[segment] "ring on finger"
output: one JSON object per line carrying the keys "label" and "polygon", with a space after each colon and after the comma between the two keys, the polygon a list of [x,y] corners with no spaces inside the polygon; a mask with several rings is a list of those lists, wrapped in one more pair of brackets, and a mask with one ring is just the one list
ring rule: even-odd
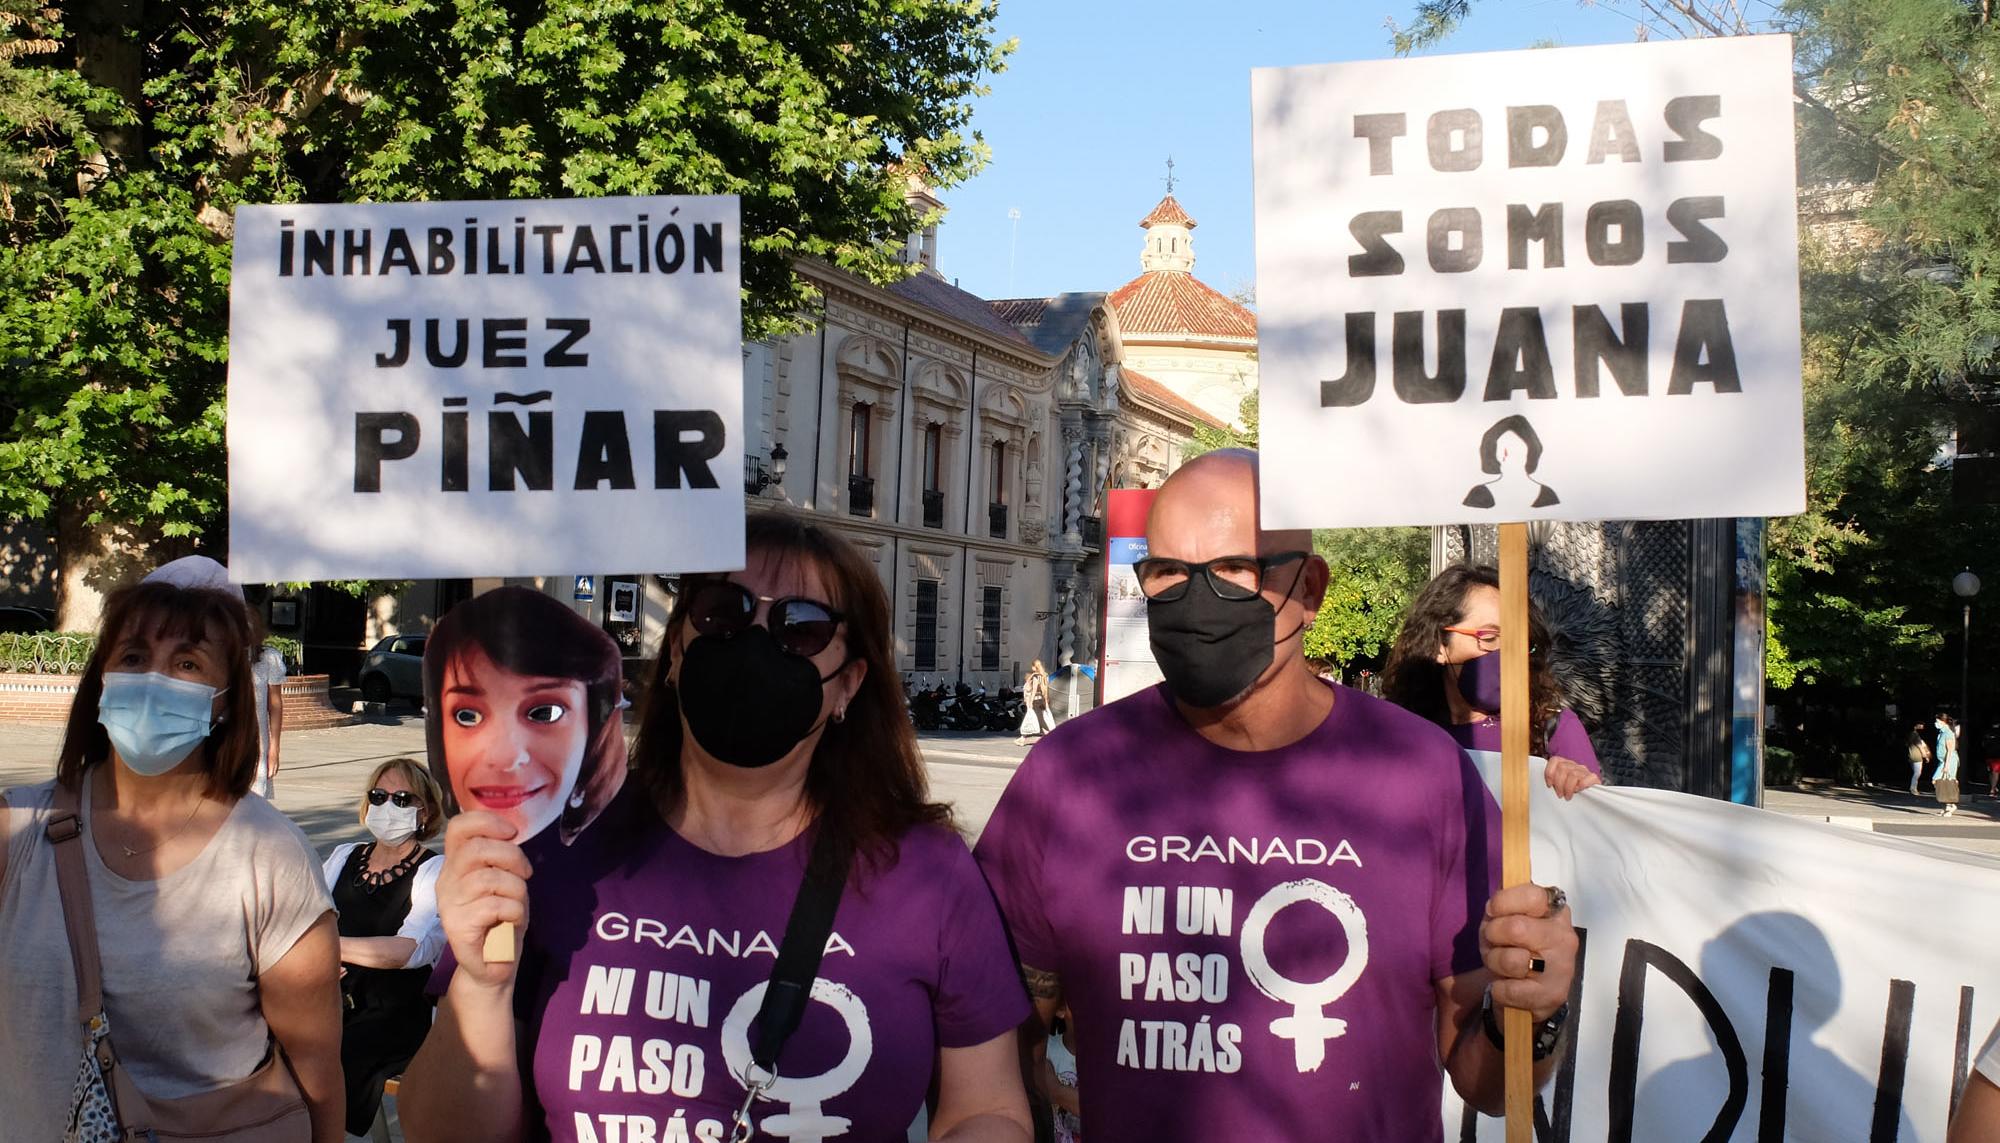
{"label": "ring on finger", "polygon": [[1528,969],[1530,973],[1540,974],[1546,971],[1546,962],[1544,958],[1536,956],[1530,956],[1528,963]]}
{"label": "ring on finger", "polygon": [[1547,895],[1549,915],[1553,915],[1559,912],[1567,906],[1567,896],[1564,890],[1557,886],[1551,885],[1544,887]]}

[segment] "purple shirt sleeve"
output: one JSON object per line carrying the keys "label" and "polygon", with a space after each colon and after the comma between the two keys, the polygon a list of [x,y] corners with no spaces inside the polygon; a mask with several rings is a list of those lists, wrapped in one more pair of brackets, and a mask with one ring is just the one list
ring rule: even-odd
{"label": "purple shirt sleeve", "polygon": [[1602,775],[1601,765],[1586,731],[1577,716],[1565,707],[1559,714],[1557,724],[1549,738],[1549,755],[1559,756],[1581,764],[1594,773]]}
{"label": "purple shirt sleeve", "polygon": [[1049,971],[1056,970],[1056,945],[1043,904],[1043,842],[1050,819],[1043,784],[1039,779],[1051,757],[1051,743],[1036,745],[1006,787],[973,852],[989,883],[1020,963]]}
{"label": "purple shirt sleeve", "polygon": [[939,987],[933,1004],[939,1047],[958,1048],[980,1045],[1019,1026],[1030,1010],[1017,965],[1012,960],[997,906],[971,854],[953,837],[947,873],[950,883],[940,935]]}

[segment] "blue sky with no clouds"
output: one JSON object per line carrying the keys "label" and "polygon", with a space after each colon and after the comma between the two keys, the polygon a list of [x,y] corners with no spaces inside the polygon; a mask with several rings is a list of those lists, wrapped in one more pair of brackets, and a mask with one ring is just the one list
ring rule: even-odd
{"label": "blue sky with no clouds", "polygon": [[[1407,20],[1414,5],[1406,0],[1250,0],[1198,3],[1187,0],[1001,0],[999,34],[1019,38],[1019,47],[976,109],[974,124],[994,151],[991,164],[969,183],[942,194],[949,211],[939,238],[939,269],[963,287],[988,299],[1114,289],[1138,273],[1143,234],[1136,224],[1164,194],[1165,158],[1174,157],[1177,197],[1195,218],[1196,275],[1225,292],[1254,282],[1249,85],[1251,68],[1391,57],[1387,19]],[[1467,23],[1441,52],[1509,50],[1549,41],[1568,45],[1630,42],[1634,34],[1629,18],[1573,0],[1480,0]],[[1009,208],[1021,211],[1018,228],[1008,219]]]}

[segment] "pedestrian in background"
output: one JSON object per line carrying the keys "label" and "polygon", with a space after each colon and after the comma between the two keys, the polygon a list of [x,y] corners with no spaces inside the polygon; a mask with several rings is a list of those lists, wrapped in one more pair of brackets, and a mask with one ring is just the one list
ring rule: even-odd
{"label": "pedestrian in background", "polygon": [[440,833],[444,822],[442,794],[437,783],[414,758],[394,758],[375,766],[360,800],[358,816],[373,840],[338,845],[324,861],[323,872],[338,913],[343,1023],[341,1055],[345,1082],[345,1124],[349,1135],[367,1135],[376,1117],[386,1079],[401,1073],[422,1043],[431,1025],[432,1003],[424,989],[445,942],[436,907],[436,884],[442,856],[423,844]]}
{"label": "pedestrian in background", "polygon": [[1919,794],[1919,783],[1923,769],[1932,761],[1932,753],[1926,737],[1924,724],[1919,721],[1913,724],[1907,743],[1907,754],[1911,769],[1909,785],[1909,793],[1914,796]]}
{"label": "pedestrian in background", "polygon": [[274,798],[274,779],[280,765],[279,748],[283,724],[282,683],[287,674],[282,654],[275,648],[266,644],[256,659],[252,669],[257,717],[259,758],[254,791],[268,800]]}
{"label": "pedestrian in background", "polygon": [[1960,799],[1958,779],[1959,774],[1958,723],[1951,715],[1940,711],[1934,723],[1937,733],[1934,754],[1938,762],[1931,778],[1939,801],[1943,804],[1942,816],[1954,816]]}
{"label": "pedestrian in background", "polygon": [[[195,1126],[212,1131],[264,1121],[273,1139],[334,1143],[340,1139],[340,1030],[336,926],[317,862],[301,830],[265,800],[248,796],[256,765],[251,616],[219,564],[193,556],[151,580],[113,593],[72,705],[53,781],[0,793],[0,1025],[0,1134],[11,1140],[58,1140],[76,1116],[103,1114],[102,1092],[131,1084],[143,1098],[120,1100],[116,1115],[133,1129]],[[65,928],[69,913],[89,920],[98,961],[95,972],[73,950]],[[85,1030],[78,997],[98,992],[104,1019]],[[117,1057],[98,1083],[86,1043]]]}
{"label": "pedestrian in background", "polygon": [[1028,719],[1032,716],[1038,727],[1037,736],[1047,734],[1051,728],[1049,708],[1049,677],[1042,660],[1034,659],[1024,684],[1022,693],[1025,707],[1021,730],[1015,741],[1015,745],[1026,745]]}

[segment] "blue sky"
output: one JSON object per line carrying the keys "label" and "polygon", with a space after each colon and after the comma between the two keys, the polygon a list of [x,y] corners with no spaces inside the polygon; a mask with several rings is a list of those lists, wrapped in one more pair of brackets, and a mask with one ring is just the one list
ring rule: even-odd
{"label": "blue sky", "polygon": [[[1233,4],[1179,0],[1002,0],[997,21],[1001,37],[1018,37],[1019,47],[976,108],[974,123],[992,149],[992,162],[970,182],[941,195],[950,211],[939,236],[939,269],[963,287],[988,298],[1114,289],[1138,273],[1142,218],[1163,195],[1166,157],[1175,159],[1176,196],[1198,221],[1196,275],[1225,292],[1254,282],[1249,81],[1250,69],[1392,56],[1385,19],[1408,20],[1410,0],[1239,0]],[[1480,0],[1471,19],[1441,51],[1508,50],[1550,40],[1567,46],[1631,41],[1631,20],[1575,0]],[[1020,210],[1017,234],[1008,210]]]}

